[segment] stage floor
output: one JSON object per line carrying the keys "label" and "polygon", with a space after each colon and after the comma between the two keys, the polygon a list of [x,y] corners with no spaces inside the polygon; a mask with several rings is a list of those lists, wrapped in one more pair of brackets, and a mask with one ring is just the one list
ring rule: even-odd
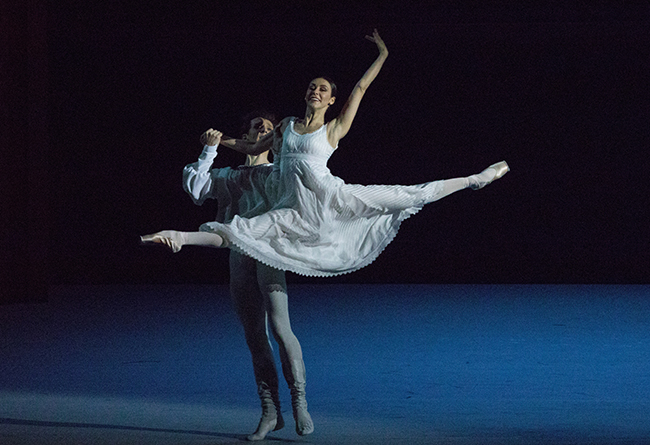
{"label": "stage floor", "polygon": [[[491,286],[385,285],[327,285],[289,285],[292,325],[303,347],[307,369],[307,396],[316,431],[303,439],[294,432],[287,388],[280,388],[287,427],[268,436],[270,443],[359,444],[650,444],[650,286],[580,285],[495,285]],[[236,444],[256,428],[260,412],[249,354],[225,286],[82,286],[52,288],[48,304],[0,305],[0,444],[111,444]]]}

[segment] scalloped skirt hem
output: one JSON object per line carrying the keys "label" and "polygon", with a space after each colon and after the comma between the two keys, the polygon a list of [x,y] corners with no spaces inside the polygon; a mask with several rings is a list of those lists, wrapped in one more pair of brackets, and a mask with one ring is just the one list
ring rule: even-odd
{"label": "scalloped skirt hem", "polygon": [[396,237],[402,222],[420,211],[423,207],[415,207],[400,212],[399,217],[395,219],[383,238],[372,251],[345,268],[324,268],[310,267],[304,262],[278,254],[270,255],[257,249],[250,243],[245,241],[229,228],[228,224],[212,222],[205,223],[200,226],[200,231],[212,232],[224,236],[229,241],[229,248],[242,254],[250,257],[267,266],[284,271],[289,271],[305,277],[333,277],[351,273],[367,266],[376,260],[385,249]]}

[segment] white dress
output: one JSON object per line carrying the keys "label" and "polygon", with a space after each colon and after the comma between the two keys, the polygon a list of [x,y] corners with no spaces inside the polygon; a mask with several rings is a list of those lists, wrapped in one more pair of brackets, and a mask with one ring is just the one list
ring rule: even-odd
{"label": "white dress", "polygon": [[335,149],[329,144],[325,125],[315,132],[301,135],[294,131],[294,117],[284,132],[282,146],[265,186],[268,211],[250,218],[234,215],[229,223],[207,222],[199,230],[217,233],[226,237],[231,248],[272,267],[307,276],[333,276],[353,272],[371,263],[395,237],[402,221],[416,213],[426,204],[442,197],[442,180],[413,186],[391,185],[372,185],[368,186],[349,184],[331,174],[326,163]]}

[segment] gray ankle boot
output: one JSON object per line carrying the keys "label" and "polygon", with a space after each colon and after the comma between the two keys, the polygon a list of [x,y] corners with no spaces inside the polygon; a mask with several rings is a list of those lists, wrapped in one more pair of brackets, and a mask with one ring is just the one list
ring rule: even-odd
{"label": "gray ankle boot", "polygon": [[293,414],[296,424],[296,431],[300,436],[311,434],[314,430],[313,422],[307,408],[307,403],[305,395],[306,377],[306,372],[303,360],[293,360],[290,364],[290,372],[287,379],[291,395],[292,402]]}
{"label": "gray ankle boot", "polygon": [[270,431],[277,431],[284,427],[284,421],[281,412],[279,398],[278,389],[269,387],[266,383],[262,382],[258,385],[258,393],[262,407],[262,415],[257,430],[246,438],[250,441],[254,441],[263,440]]}

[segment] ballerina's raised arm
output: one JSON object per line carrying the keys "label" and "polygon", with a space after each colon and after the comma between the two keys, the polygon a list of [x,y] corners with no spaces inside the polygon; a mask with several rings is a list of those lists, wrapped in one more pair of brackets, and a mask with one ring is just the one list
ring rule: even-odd
{"label": "ballerina's raised arm", "polygon": [[377,76],[388,56],[388,51],[386,45],[379,35],[378,31],[375,29],[372,36],[366,36],[367,39],[375,43],[379,51],[379,55],[357,83],[343,107],[339,115],[328,124],[328,140],[333,147],[336,147],[339,140],[343,138],[348,132],[356,115],[360,102],[369,86]]}

